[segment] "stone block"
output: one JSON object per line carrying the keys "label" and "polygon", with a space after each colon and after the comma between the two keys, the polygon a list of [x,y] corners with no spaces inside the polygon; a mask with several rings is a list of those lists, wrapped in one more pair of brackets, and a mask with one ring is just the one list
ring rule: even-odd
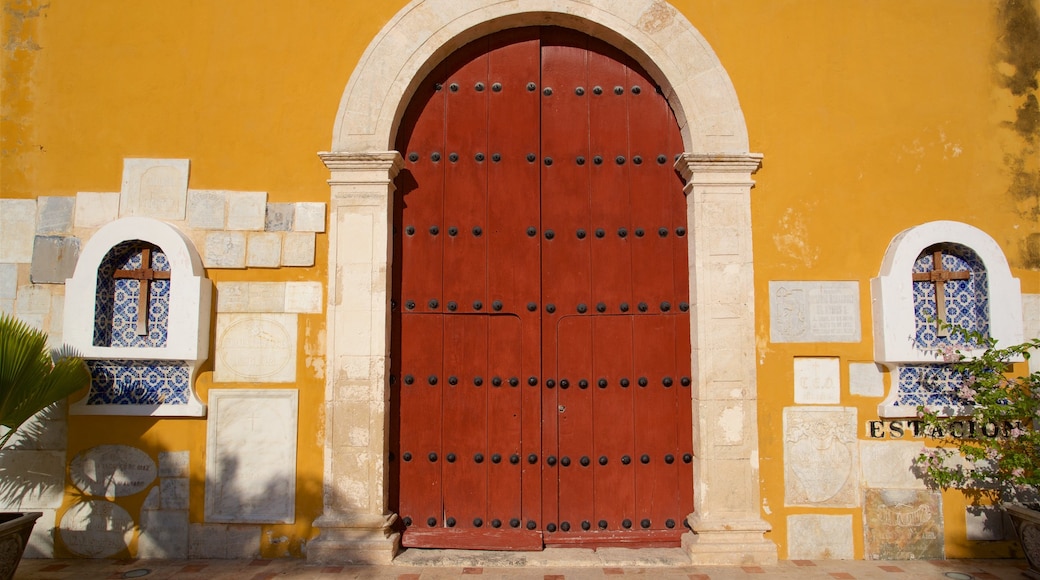
{"label": "stone block", "polygon": [[137,557],[144,559],[183,559],[188,557],[188,548],[189,524],[187,511],[154,510],[142,512],[140,525],[141,529],[138,541]]}
{"label": "stone block", "polygon": [[76,196],[74,220],[74,226],[78,228],[96,229],[119,218],[120,193],[112,193],[78,192]]}
{"label": "stone block", "polygon": [[217,311],[225,313],[244,312],[267,313],[279,313],[285,311],[286,295],[286,283],[278,282],[222,282],[217,284]]}
{"label": "stone block", "polygon": [[904,441],[860,441],[860,451],[862,479],[866,487],[875,488],[908,489],[925,489],[924,481],[918,476],[912,460],[924,449],[922,442]]}
{"label": "stone block", "polygon": [[173,477],[171,478],[161,478],[160,483],[161,505],[163,510],[187,510],[189,507],[189,479],[185,477]]}
{"label": "stone block", "polygon": [[120,203],[120,216],[140,216],[179,221],[185,219],[189,166],[189,159],[143,159],[125,158],[124,163]]}
{"label": "stone block", "polygon": [[295,518],[295,498],[298,392],[294,389],[243,390],[239,389],[212,389],[209,393],[209,415],[207,430],[207,453],[205,507],[206,521],[216,523],[293,523]]}
{"label": "stone block", "polygon": [[156,465],[147,453],[138,448],[125,445],[100,445],[83,451],[71,461],[69,468],[70,479],[78,489],[88,495],[112,498],[129,496],[144,490],[155,480],[157,472]]}
{"label": "stone block", "polygon": [[35,559],[54,558],[54,536],[56,525],[56,509],[34,509],[30,511],[40,511],[43,515],[37,519],[23,554],[23,558]]}
{"label": "stone block", "polygon": [[281,235],[277,233],[258,232],[258,233],[248,233],[247,266],[251,267],[276,268],[281,265]]}
{"label": "stone block", "polygon": [[5,482],[0,488],[0,504],[3,510],[14,511],[22,510],[33,511],[44,508],[52,509],[60,507],[64,498],[65,464],[66,455],[64,451],[44,451],[28,449],[6,448],[0,451],[0,481]]}
{"label": "stone block", "polygon": [[9,300],[13,301],[17,297],[18,283],[18,268],[17,264],[5,264],[0,264],[0,300]]}
{"label": "stone block", "polygon": [[230,559],[251,559],[260,557],[261,529],[259,526],[242,525],[228,525],[226,535],[226,557]]}
{"label": "stone block", "polygon": [[218,313],[216,328],[217,344],[213,380],[217,382],[295,382],[298,327],[297,314]]}
{"label": "stone block", "polygon": [[31,263],[36,226],[36,214],[37,208],[35,200],[9,199],[0,199],[0,247],[0,263]]}
{"label": "stone block", "polygon": [[30,272],[30,278],[33,284],[64,284],[66,279],[72,277],[79,257],[80,249],[80,241],[77,237],[65,236],[36,236],[34,243],[33,255]]}
{"label": "stone block", "polygon": [[285,288],[285,312],[296,313],[322,313],[324,304],[322,284],[319,282],[287,282]]}
{"label": "stone block", "polygon": [[282,254],[281,258],[283,266],[309,267],[314,265],[315,261],[315,234],[311,232],[292,232],[284,235],[282,242]]}
{"label": "stone block", "polygon": [[246,268],[246,237],[244,233],[238,232],[213,232],[206,235],[203,258],[206,267],[217,268]]}
{"label": "stone block", "polygon": [[817,560],[850,559],[854,558],[852,519],[852,515],[827,515],[806,514],[802,515],[790,515],[787,519],[788,541],[788,558],[794,560]]}
{"label": "stone block", "polygon": [[903,560],[918,559],[939,560],[944,558],[944,543],[942,517],[939,494],[927,491],[917,490],[894,490],[866,489],[864,504],[865,536],[864,557],[871,560]]}
{"label": "stone block", "polygon": [[189,477],[190,451],[160,451],[158,455],[158,474],[160,478],[175,477]]}
{"label": "stone block", "polygon": [[36,235],[51,235],[71,233],[73,222],[75,203],[76,199],[72,197],[40,196],[37,201]]}
{"label": "stone block", "polygon": [[295,204],[291,203],[269,203],[267,206],[265,224],[265,230],[275,232],[291,231],[293,227],[295,208]]}
{"label": "stone block", "polygon": [[142,505],[142,510],[158,510],[162,509],[161,490],[159,486],[153,486],[149,491]]}
{"label": "stone block", "polygon": [[857,425],[857,413],[855,408],[841,407],[788,407],[783,409],[785,493],[785,504],[791,506],[835,507],[855,507],[859,504]]}
{"label": "stone block", "polygon": [[221,230],[225,228],[226,196],[224,191],[216,190],[188,190],[187,217],[189,227],[194,229],[211,230]]}
{"label": "stone block", "polygon": [[317,202],[296,202],[294,214],[294,223],[293,230],[299,232],[325,232],[326,203]]}
{"label": "stone block", "polygon": [[[39,285],[27,285],[17,289],[15,308],[20,318],[28,322],[27,315],[34,314],[45,315],[50,312],[52,294],[48,287]],[[43,328],[43,324],[34,326],[38,328]]]}
{"label": "stone block", "polygon": [[884,384],[884,374],[881,369],[876,363],[870,362],[863,363],[859,362],[849,362],[849,385],[850,393],[854,395],[870,397],[882,397],[885,395]]}
{"label": "stone block", "polygon": [[796,342],[859,342],[861,338],[859,300],[859,282],[828,282],[769,281],[770,326],[770,340],[775,343]]}
{"label": "stone block", "polygon": [[1006,515],[998,506],[970,506],[965,509],[966,527],[966,539],[970,541],[1001,541],[1007,539]]}
{"label": "stone block", "polygon": [[266,192],[227,192],[227,210],[226,229],[231,230],[250,230],[259,231],[264,229],[266,213],[266,202],[267,196]]}
{"label": "stone block", "polygon": [[840,369],[840,360],[836,357],[794,357],[794,399],[796,404],[835,404],[840,403],[841,392]]}
{"label": "stone block", "polygon": [[193,524],[189,525],[188,557],[192,559],[223,559],[227,558],[226,542],[227,526],[222,524]]}
{"label": "stone block", "polygon": [[79,556],[91,558],[105,558],[127,553],[128,547],[134,534],[135,522],[126,510],[113,502],[102,500],[89,500],[74,504],[64,514],[60,522],[59,533],[64,544],[69,551]]}

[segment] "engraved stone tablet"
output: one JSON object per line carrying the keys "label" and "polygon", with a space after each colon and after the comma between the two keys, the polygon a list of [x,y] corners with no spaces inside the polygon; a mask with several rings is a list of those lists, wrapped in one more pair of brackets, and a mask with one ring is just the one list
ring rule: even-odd
{"label": "engraved stone tablet", "polygon": [[944,539],[939,494],[927,491],[916,490],[866,489],[864,512],[865,520],[865,559],[877,560],[942,559]]}
{"label": "engraved stone tablet", "polygon": [[290,523],[294,522],[298,395],[295,389],[244,390],[240,389],[214,389],[209,392],[209,417],[207,435],[207,450],[205,512],[207,522],[239,523]]}
{"label": "engraved stone tablet", "polygon": [[120,212],[121,216],[142,216],[160,219],[183,220],[185,216],[188,180],[189,159],[131,159],[124,159],[124,165]]}
{"label": "engraved stone tablet", "polygon": [[840,366],[838,357],[794,357],[794,384],[795,403],[800,404],[840,404]]}
{"label": "engraved stone tablet", "polygon": [[855,282],[821,282],[771,281],[769,285],[770,307],[770,340],[775,343],[790,342],[860,342],[861,336],[859,297],[859,284]]}
{"label": "engraved stone tablet", "polygon": [[856,433],[856,409],[848,407],[788,407],[783,409],[784,442],[785,504],[791,506],[837,507],[856,507],[859,502],[858,469],[859,460]]}
{"label": "engraved stone tablet", "polygon": [[104,558],[116,555],[126,550],[133,535],[134,521],[126,510],[112,502],[101,500],[92,500],[75,504],[63,515],[60,526],[60,535],[66,547],[77,555],[93,558]]}
{"label": "engraved stone tablet", "polygon": [[804,514],[787,516],[788,532],[789,558],[809,560],[818,559],[853,559],[852,515],[834,515]]}
{"label": "engraved stone tablet", "polygon": [[217,313],[217,342],[214,380],[218,382],[240,381],[245,382],[293,382],[296,376],[297,326],[297,314],[265,314]]}
{"label": "engraved stone tablet", "polygon": [[143,450],[123,445],[103,445],[88,449],[75,457],[70,464],[70,476],[74,484],[79,490],[88,495],[112,498],[130,495],[140,492],[153,482],[157,472],[155,463]]}

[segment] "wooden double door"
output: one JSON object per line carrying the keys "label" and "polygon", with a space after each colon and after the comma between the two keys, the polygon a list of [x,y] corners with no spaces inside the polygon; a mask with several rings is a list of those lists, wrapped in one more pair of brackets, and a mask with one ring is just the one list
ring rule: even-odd
{"label": "wooden double door", "polygon": [[625,54],[593,38],[571,30],[544,27],[507,30],[466,45],[435,69],[418,89],[401,125],[397,147],[405,159],[395,198],[391,402],[391,507],[401,516],[405,546],[532,550],[548,545],[676,545],[693,505],[690,331],[686,215],[683,185],[673,166],[682,142],[672,111],[647,74]]}

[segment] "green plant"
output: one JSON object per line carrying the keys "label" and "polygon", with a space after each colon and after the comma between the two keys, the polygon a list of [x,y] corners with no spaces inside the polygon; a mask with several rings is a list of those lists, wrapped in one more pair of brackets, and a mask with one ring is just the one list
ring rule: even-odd
{"label": "green plant", "polygon": [[91,379],[89,371],[84,363],[71,348],[66,346],[52,353],[47,347],[47,335],[43,331],[33,328],[9,314],[0,313],[0,424],[7,429],[0,437],[0,449],[4,446],[20,426],[38,412],[88,385]]}
{"label": "green plant", "polygon": [[950,336],[960,338],[960,343],[979,347],[981,354],[967,354],[952,346],[943,347],[940,352],[946,362],[951,363],[961,379],[961,385],[951,394],[958,404],[955,409],[918,406],[918,414],[926,432],[937,444],[925,449],[914,461],[924,472],[927,480],[933,487],[961,489],[968,495],[977,499],[985,497],[995,501],[1034,501],[1040,486],[1040,372],[1016,376],[1013,372],[1013,361],[1028,360],[1032,350],[1040,350],[1040,338],[998,349],[995,340],[976,332],[949,325]]}

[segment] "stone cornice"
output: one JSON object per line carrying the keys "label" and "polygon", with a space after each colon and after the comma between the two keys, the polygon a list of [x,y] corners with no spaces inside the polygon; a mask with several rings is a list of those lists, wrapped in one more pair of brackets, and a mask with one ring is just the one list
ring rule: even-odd
{"label": "stone cornice", "polygon": [[722,173],[737,174],[748,176],[755,173],[761,166],[763,155],[759,153],[745,153],[741,154],[725,153],[683,153],[675,163],[675,167],[680,173],[686,182],[696,181],[695,177],[699,174],[709,173],[716,174]]}
{"label": "stone cornice", "polygon": [[[404,166],[404,161],[400,153],[396,151],[383,151],[381,152],[319,152],[318,155],[333,176],[329,183],[352,183],[393,180]],[[350,174],[351,178],[346,179],[346,174]]]}

